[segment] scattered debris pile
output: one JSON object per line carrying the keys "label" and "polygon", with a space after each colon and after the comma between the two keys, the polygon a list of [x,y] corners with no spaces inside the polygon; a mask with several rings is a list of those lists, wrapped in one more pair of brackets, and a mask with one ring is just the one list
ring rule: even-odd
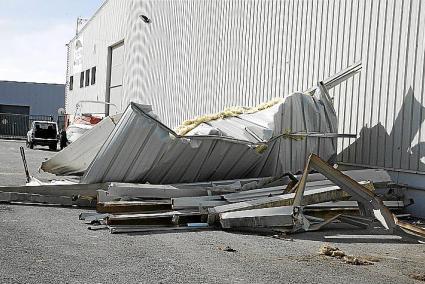
{"label": "scattered debris pile", "polygon": [[318,91],[315,96],[297,93],[270,104],[268,108],[262,107],[235,117],[231,115],[219,116],[214,120],[200,120],[196,122],[197,126],[184,136],[178,134],[160,122],[153,114],[150,107],[134,103],[129,106],[116,125],[114,120],[107,118],[68,147],[43,163],[41,167],[44,171],[60,175],[83,174],[82,183],[117,182],[129,182],[163,184],[242,178],[274,176],[282,172],[302,170],[305,159],[311,151],[319,154],[328,161],[336,154],[336,114],[329,109],[329,99]]}
{"label": "scattered debris pile", "polygon": [[224,246],[226,247],[221,246],[219,247],[218,248],[218,249],[223,251],[230,252],[236,252],[238,251],[234,249],[229,246]]}
{"label": "scattered debris pile", "polygon": [[[243,114],[237,117],[228,117],[211,121],[200,124],[185,136],[179,135],[148,113],[141,104],[131,103],[111,133],[101,147],[85,171],[80,183],[86,184],[109,182],[142,183],[158,184],[189,183],[208,181],[276,176],[283,172],[296,172],[302,170],[306,158],[311,153],[317,153],[327,161],[336,156],[336,117],[334,112],[327,109],[330,103],[327,97],[321,97],[318,91],[315,97],[299,93],[287,97],[268,108],[252,113]],[[70,161],[62,161],[66,166],[54,168],[72,169],[68,165]]]}
{"label": "scattered debris pile", "polygon": [[[266,103],[254,108],[238,108],[188,121],[178,128],[179,134],[161,123],[148,106],[132,103],[121,117],[107,118],[55,156],[42,164],[42,169],[55,174],[82,174],[80,181],[41,183],[30,176],[22,153],[28,184],[21,187],[0,187],[0,201],[53,204],[65,206],[95,207],[97,212],[84,213],[79,216],[94,229],[108,228],[113,233],[144,232],[178,230],[202,230],[214,228],[242,231],[292,233],[318,230],[332,223],[342,223],[361,228],[368,228],[377,221],[390,232],[403,233],[418,237],[425,237],[425,228],[401,221],[396,215],[411,203],[403,197],[403,189],[394,184],[386,171],[373,169],[342,172],[331,166],[336,153],[336,138],[347,134],[337,134],[337,118],[327,90],[337,85],[359,71],[360,64],[356,64],[310,90]],[[291,174],[302,171],[302,175]]]}
{"label": "scattered debris pile", "polygon": [[174,131],[160,122],[150,106],[131,103],[118,122],[113,118],[106,120],[78,139],[78,145],[69,147],[43,163],[41,168],[47,172],[64,175],[79,174],[83,175],[81,183],[92,183],[115,182],[161,184],[184,183],[276,176],[286,172],[297,172],[302,170],[306,159],[310,153],[315,153],[327,161],[332,161],[336,155],[337,137],[353,137],[357,135],[337,134],[338,127],[337,118],[328,90],[348,79],[360,70],[362,64],[358,63],[318,84],[317,86],[303,93],[297,93],[281,98],[277,98],[256,107],[234,107],[219,113],[199,117],[185,122]]}
{"label": "scattered debris pile", "polygon": [[[385,170],[359,170],[342,172],[330,166],[313,153],[307,161],[303,175],[285,175],[275,178],[243,179],[211,182],[162,185],[115,183],[107,183],[104,189],[97,190],[97,213],[82,214],[80,218],[90,224],[97,224],[113,233],[147,232],[158,231],[221,229],[254,232],[292,233],[318,230],[332,223],[343,223],[364,229],[376,226],[377,221],[386,229],[394,233],[412,236],[425,237],[425,232],[423,228],[399,221],[395,214],[400,213],[407,204],[401,193],[403,189],[394,185]],[[340,255],[345,262],[355,264],[366,264],[371,261],[344,255],[334,249],[332,256]],[[308,174],[312,167],[320,173]],[[378,195],[386,199],[381,200]]]}
{"label": "scattered debris pile", "polygon": [[375,258],[371,258],[367,259],[362,257],[357,257],[349,255],[346,255],[343,251],[336,247],[333,247],[328,244],[325,244],[320,247],[319,254],[324,255],[340,259],[345,263],[355,265],[372,265],[375,263],[373,262],[378,262],[379,260]]}

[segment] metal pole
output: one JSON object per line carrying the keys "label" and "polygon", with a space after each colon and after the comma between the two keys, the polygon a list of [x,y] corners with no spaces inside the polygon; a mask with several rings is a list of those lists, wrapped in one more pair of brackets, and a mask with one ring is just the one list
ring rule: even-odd
{"label": "metal pole", "polygon": [[25,154],[24,148],[21,145],[20,150],[20,151],[23,163],[26,176],[27,183],[29,183],[31,179],[31,177],[29,173],[26,159]]}

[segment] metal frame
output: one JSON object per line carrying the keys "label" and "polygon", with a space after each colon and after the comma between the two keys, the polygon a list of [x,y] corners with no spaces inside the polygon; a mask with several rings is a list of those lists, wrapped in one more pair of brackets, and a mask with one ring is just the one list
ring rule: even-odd
{"label": "metal frame", "polygon": [[[303,209],[303,197],[308,174],[311,168],[315,169],[352,196],[359,201],[359,205],[360,211],[363,216],[370,217],[374,216],[385,228],[391,232],[397,231],[406,233],[410,236],[425,238],[425,229],[399,220],[383,203],[375,194],[364,186],[358,183],[340,171],[332,167],[315,154],[311,154],[306,164],[303,175],[296,187],[297,189],[293,204],[294,208],[294,230],[299,230],[301,226],[306,230],[316,229],[310,225],[302,213]],[[345,216],[344,222],[350,223],[350,220],[357,222],[352,216]]]}
{"label": "metal frame", "polygon": [[359,201],[359,207],[362,215],[370,216],[373,214],[381,223],[386,229],[392,230],[395,226],[393,215],[383,203],[375,194],[365,187],[341,172],[335,169],[321,159],[316,154],[311,154],[305,166],[304,173],[297,186],[296,194],[294,200],[293,206],[299,208],[303,206],[303,197],[308,174],[311,168],[315,169],[352,196]]}

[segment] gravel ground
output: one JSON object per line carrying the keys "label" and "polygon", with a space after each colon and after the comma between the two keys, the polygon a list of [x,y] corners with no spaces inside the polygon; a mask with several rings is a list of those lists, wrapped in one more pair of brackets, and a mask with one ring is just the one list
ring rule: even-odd
{"label": "gravel ground", "polygon": [[[276,239],[266,236],[213,231],[148,234],[128,234],[114,235],[105,230],[89,231],[84,223],[78,220],[78,215],[85,210],[44,206],[27,206],[2,204],[0,210],[0,283],[266,283],[415,283],[408,274],[425,272],[425,245],[396,241],[360,242],[357,238],[349,242],[332,243],[348,254],[364,257],[372,257],[380,260],[373,265],[356,266],[343,263],[337,259],[319,255],[318,252],[325,235],[346,234],[359,234],[363,231],[335,227],[321,232],[297,234],[290,240]],[[25,180],[19,154],[20,142],[0,141],[0,185],[24,184]],[[53,152],[41,150],[27,150],[27,157],[31,172],[37,177],[47,179],[53,177],[45,174],[36,174],[36,170],[44,157],[51,156]],[[228,245],[237,252],[228,252],[220,249]]]}

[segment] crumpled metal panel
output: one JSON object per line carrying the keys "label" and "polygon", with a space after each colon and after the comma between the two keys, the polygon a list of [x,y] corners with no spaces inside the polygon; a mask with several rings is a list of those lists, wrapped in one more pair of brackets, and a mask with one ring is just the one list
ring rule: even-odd
{"label": "crumpled metal panel", "polygon": [[120,115],[112,117],[107,117],[84,134],[78,139],[46,161],[42,161],[41,169],[46,172],[59,175],[81,174],[86,170],[107,138],[113,130],[116,124],[119,119]]}
{"label": "crumpled metal panel", "polygon": [[[96,156],[80,182],[86,183],[109,182],[147,182],[155,184],[163,184],[274,176],[290,171],[296,172],[302,169],[309,153],[317,153],[326,160],[336,154],[335,138],[311,137],[297,140],[280,135],[289,132],[335,132],[336,117],[332,108],[329,112],[329,104],[323,103],[324,98],[297,93],[287,97],[280,103],[270,108],[251,114],[214,121],[214,127],[218,129],[226,127],[226,131],[220,131],[231,137],[207,135],[179,136],[172,130],[148,114],[137,103],[131,103],[115,128]],[[248,139],[243,130],[250,125],[271,130],[272,138],[264,142]]]}

